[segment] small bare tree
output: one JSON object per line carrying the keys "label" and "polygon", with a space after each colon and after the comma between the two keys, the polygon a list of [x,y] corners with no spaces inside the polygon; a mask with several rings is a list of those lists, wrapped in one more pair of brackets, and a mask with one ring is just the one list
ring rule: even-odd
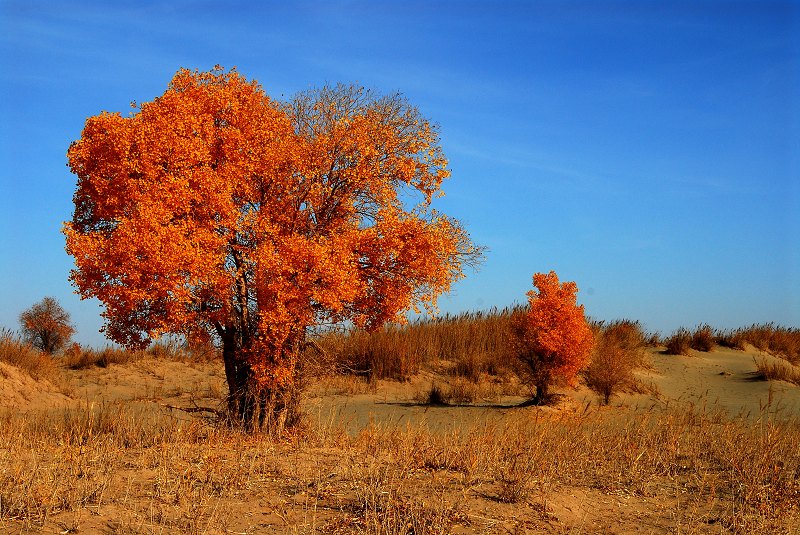
{"label": "small bare tree", "polygon": [[35,304],[20,314],[19,320],[23,337],[35,347],[48,354],[53,354],[68,343],[75,331],[70,321],[70,315],[62,307],[54,297],[46,297],[40,302]]}

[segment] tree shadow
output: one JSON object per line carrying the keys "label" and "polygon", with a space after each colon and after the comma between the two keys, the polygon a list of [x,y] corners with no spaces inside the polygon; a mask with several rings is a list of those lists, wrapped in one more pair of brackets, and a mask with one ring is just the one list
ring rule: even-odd
{"label": "tree shadow", "polygon": [[421,401],[379,401],[375,404],[410,408],[413,407],[438,408],[462,408],[485,409],[489,408],[494,409],[509,409],[531,407],[537,407],[556,406],[560,400],[568,396],[565,394],[551,394],[542,402],[537,402],[534,398],[530,398],[518,403],[451,403],[443,400],[435,402]]}
{"label": "tree shadow", "polygon": [[760,371],[755,371],[751,372],[746,372],[741,380],[745,382],[763,382],[768,380],[764,373]]}

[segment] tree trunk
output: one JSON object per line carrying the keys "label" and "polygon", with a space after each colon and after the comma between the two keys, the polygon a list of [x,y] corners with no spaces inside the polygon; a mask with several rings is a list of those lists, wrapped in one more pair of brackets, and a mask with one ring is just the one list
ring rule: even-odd
{"label": "tree trunk", "polygon": [[547,403],[549,398],[549,386],[548,382],[540,381],[536,386],[536,394],[533,401],[535,405],[543,405]]}
{"label": "tree trunk", "polygon": [[250,431],[265,430],[272,434],[281,434],[284,430],[295,426],[299,421],[299,388],[296,375],[287,387],[279,388],[269,388],[259,384],[250,366],[241,356],[241,350],[237,345],[234,336],[223,339],[223,358],[229,391],[227,401],[228,420],[231,425]]}

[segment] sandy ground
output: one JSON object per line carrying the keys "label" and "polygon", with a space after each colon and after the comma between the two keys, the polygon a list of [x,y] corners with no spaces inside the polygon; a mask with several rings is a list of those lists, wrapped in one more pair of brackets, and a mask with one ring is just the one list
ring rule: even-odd
{"label": "sandy ground", "polygon": [[[757,418],[765,411],[772,415],[800,417],[800,387],[781,381],[765,381],[759,375],[753,357],[780,360],[753,348],[743,351],[718,348],[708,353],[692,351],[690,356],[668,355],[657,349],[649,349],[650,369],[637,372],[643,383],[655,385],[656,394],[623,393],[612,398],[610,405],[645,409],[684,406],[724,412],[731,416],[746,415]],[[308,399],[306,412],[322,425],[342,424],[353,433],[372,423],[388,426],[404,426],[409,423],[426,425],[431,430],[450,431],[485,421],[500,421],[517,411],[516,405],[525,400],[521,397],[507,397],[487,403],[438,407],[428,406],[415,401],[415,394],[424,391],[441,378],[422,375],[407,383],[385,382],[375,392],[344,395],[327,395]],[[579,411],[599,403],[597,395],[584,386],[559,389],[562,397],[556,409],[547,407],[540,410]]]}
{"label": "sandy ground", "polygon": [[695,406],[721,409],[732,415],[758,415],[767,408],[772,413],[800,416],[800,387],[781,381],[767,381],[760,377],[753,358],[780,360],[750,347],[747,352],[719,348],[707,353],[693,351],[691,356],[666,355],[659,352],[652,352],[653,372],[643,374],[646,379],[651,380],[658,386],[662,394],[664,403],[687,403]]}
{"label": "sandy ground", "polygon": [[[77,370],[64,370],[64,379],[57,384],[33,379],[13,366],[0,362],[0,410],[20,412],[59,408],[85,402],[143,402],[164,406],[207,406],[219,404],[227,389],[221,363],[186,363],[146,359],[123,365]],[[684,405],[724,411],[733,416],[741,414],[757,416],[764,410],[777,414],[800,416],[800,387],[781,381],[765,381],[759,375],[753,358],[777,359],[753,348],[743,351],[717,348],[707,353],[692,351],[691,356],[667,355],[656,349],[648,350],[652,368],[637,372],[642,382],[655,384],[657,394],[624,393],[612,398],[610,405],[645,408]],[[428,406],[416,400],[434,383],[447,382],[429,373],[424,373],[407,382],[383,381],[373,387],[357,387],[355,393],[329,387],[311,387],[306,397],[305,410],[314,420],[326,425],[339,424],[356,431],[371,423],[392,426],[422,423],[432,428],[451,429],[489,419],[500,419],[516,410],[514,406],[523,401],[522,397],[502,397],[489,402],[441,407]],[[588,404],[598,404],[598,397],[586,387],[559,389],[562,397],[558,410],[581,410]]]}
{"label": "sandy ground", "polygon": [[[451,472],[433,473],[420,480],[419,497],[435,491],[457,503],[466,516],[453,533],[674,533],[673,515],[682,507],[679,497],[636,495],[586,487],[563,487],[549,492],[546,502],[534,496],[522,504],[507,504],[486,498],[497,491],[489,488],[467,494],[457,485]],[[36,381],[13,367],[0,363],[0,411],[19,413],[52,410],[89,403],[132,403],[155,411],[176,412],[168,407],[219,406],[226,389],[221,363],[190,363],[144,360],[123,365],[64,371],[63,382]],[[765,413],[787,417],[800,417],[800,386],[759,379],[753,357],[771,358],[751,349],[745,352],[719,348],[709,353],[692,352],[691,356],[666,355],[656,350],[650,350],[651,368],[640,372],[641,380],[654,384],[657,394],[623,394],[612,399],[612,406],[646,410],[686,405],[756,418]],[[597,396],[584,387],[561,390],[561,400],[556,407],[520,409],[514,406],[524,398],[510,397],[474,405],[430,407],[416,400],[438,378],[424,373],[408,382],[385,381],[372,386],[356,385],[356,393],[345,393],[343,389],[319,384],[310,389],[303,406],[312,424],[333,429],[343,427],[352,435],[373,424],[386,428],[424,427],[436,432],[450,433],[485,422],[500,423],[525,411],[578,412],[599,404]],[[303,485],[314,486],[329,479],[331,490],[348,469],[339,454],[311,451],[297,453],[283,465],[276,464],[275,489],[258,494],[254,501],[227,501],[221,514],[226,520],[226,530],[199,530],[208,533],[284,533],[288,525],[305,523],[313,513],[313,522],[322,525],[334,519],[324,500],[313,498]],[[36,529],[46,533],[72,533],[70,526],[79,524],[81,533],[130,533],[130,511],[113,502],[101,508],[62,513]],[[0,533],[26,533],[19,523],[0,523]],[[146,473],[118,474],[127,484],[149,478]],[[711,521],[698,524],[696,533],[720,533]],[[287,487],[286,481],[301,481],[300,487]],[[332,490],[330,496],[343,499]]]}
{"label": "sandy ground", "polygon": [[36,380],[21,370],[4,362],[0,362],[0,410],[23,411],[45,408],[58,408],[68,406],[75,401],[63,393],[61,388],[46,380]]}

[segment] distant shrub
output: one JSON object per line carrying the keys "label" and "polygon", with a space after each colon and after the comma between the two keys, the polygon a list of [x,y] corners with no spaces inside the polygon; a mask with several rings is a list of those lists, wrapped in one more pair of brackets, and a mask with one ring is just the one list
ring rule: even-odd
{"label": "distant shrub", "polygon": [[112,347],[108,346],[100,350],[96,350],[91,348],[84,348],[77,344],[73,344],[64,352],[63,361],[63,365],[71,369],[83,369],[93,367],[105,368],[112,364],[123,364],[141,359],[145,354],[140,351],[130,351],[125,349]]}
{"label": "distant shrub", "polygon": [[667,354],[680,355],[690,355],[689,351],[691,347],[692,335],[686,328],[679,328],[665,340],[666,350]]}
{"label": "distant shrub", "polygon": [[644,364],[645,335],[638,322],[627,320],[620,320],[603,326],[595,333],[595,346],[589,366],[584,372],[584,377],[588,386],[601,396],[604,404],[608,404],[612,396],[621,388],[633,386],[636,382],[633,371]]}
{"label": "distant shrub", "polygon": [[53,354],[68,344],[75,331],[70,322],[70,316],[54,297],[46,297],[21,313],[19,319],[21,329],[24,339],[38,349],[49,354]]}
{"label": "distant shrub", "polygon": [[692,334],[690,342],[690,347],[693,349],[704,352],[708,352],[712,350],[716,344],[716,338],[713,330],[709,325],[705,324],[704,325],[698,326]]}

